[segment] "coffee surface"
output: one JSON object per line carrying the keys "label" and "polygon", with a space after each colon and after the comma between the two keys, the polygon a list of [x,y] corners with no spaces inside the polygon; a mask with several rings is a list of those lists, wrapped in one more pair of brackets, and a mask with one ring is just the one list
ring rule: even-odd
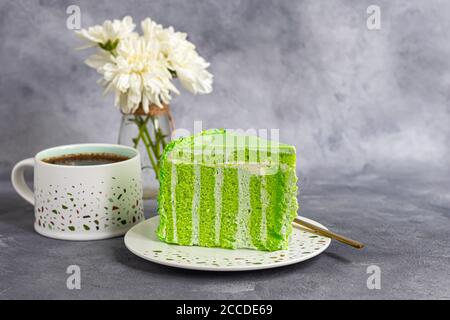
{"label": "coffee surface", "polygon": [[54,157],[46,158],[41,161],[51,164],[73,166],[89,166],[96,165],[109,164],[124,161],[129,159],[129,157],[111,153],[81,153],[77,154],[70,154]]}

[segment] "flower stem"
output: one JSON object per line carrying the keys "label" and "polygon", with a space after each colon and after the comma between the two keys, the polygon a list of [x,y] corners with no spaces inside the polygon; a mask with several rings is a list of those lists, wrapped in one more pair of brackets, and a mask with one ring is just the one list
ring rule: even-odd
{"label": "flower stem", "polygon": [[160,158],[160,147],[159,145],[161,141],[160,137],[158,134],[157,129],[159,129],[158,124],[158,122],[152,117],[153,130],[156,142],[155,140],[156,153],[155,154],[158,159]]}
{"label": "flower stem", "polygon": [[137,147],[141,138],[142,133],[144,126],[145,128],[149,120],[148,116],[145,120],[143,124],[142,121],[143,120],[139,118],[141,117],[135,116],[135,120],[132,122],[135,122],[138,127],[139,131],[139,133],[137,137],[133,139],[134,144],[134,148],[138,148]]}
{"label": "flower stem", "polygon": [[135,115],[135,123],[137,124],[139,131],[138,135],[134,140],[133,138],[135,148],[137,147],[140,140],[142,140],[153,168],[155,172],[156,179],[159,180],[159,152],[157,152],[155,147],[156,143],[154,144],[148,131],[147,124],[151,117],[152,116],[147,116],[144,121],[140,116]]}

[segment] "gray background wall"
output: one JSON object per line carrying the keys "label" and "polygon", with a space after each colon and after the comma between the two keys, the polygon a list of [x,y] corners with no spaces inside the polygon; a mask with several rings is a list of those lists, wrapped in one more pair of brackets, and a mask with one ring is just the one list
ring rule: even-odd
{"label": "gray background wall", "polygon": [[[269,0],[47,1],[0,0],[0,298],[111,298],[272,299],[351,298],[450,299],[448,222],[450,218],[449,168],[450,152],[450,1],[427,0],[310,0]],[[215,90],[210,96],[192,96],[186,93],[175,99],[172,106],[179,127],[192,129],[194,120],[203,120],[204,127],[253,128],[280,128],[281,140],[297,145],[301,178],[300,213],[322,223],[333,230],[364,242],[367,246],[361,252],[333,242],[327,252],[312,260],[281,269],[235,274],[209,274],[166,268],[134,257],[119,238],[96,243],[55,241],[36,235],[32,230],[32,208],[13,191],[8,179],[13,163],[47,147],[76,142],[116,142],[121,114],[113,108],[113,97],[104,98],[96,82],[98,75],[82,63],[89,53],[74,51],[80,42],[66,26],[66,7],[72,4],[81,6],[83,27],[130,14],[138,21],[148,16],[163,24],[187,32],[202,54],[212,63],[211,70],[215,76]],[[66,266],[78,264],[82,271],[82,290],[66,290]],[[381,6],[381,31],[369,31],[366,27],[366,9],[370,3]],[[366,268],[374,264],[382,269],[382,290],[368,290]],[[155,214],[156,203],[148,202],[147,216]]]}
{"label": "gray background wall", "polygon": [[[250,128],[280,128],[281,140],[296,145],[299,153],[299,168],[305,174],[325,168],[347,173],[381,170],[447,168],[449,162],[450,114],[450,1],[379,1],[228,0],[86,1],[0,1],[0,177],[7,178],[13,163],[44,148],[56,145],[81,142],[116,142],[121,114],[113,108],[113,97],[104,98],[96,82],[99,76],[82,63],[88,53],[74,50],[81,42],[66,26],[66,7],[71,4],[79,4],[82,14],[82,28],[129,14],[137,21],[149,16],[158,22],[188,33],[202,55],[212,63],[211,70],[215,77],[214,93],[208,96],[192,96],[185,92],[173,101],[172,106],[178,127],[192,129],[194,120],[203,120],[203,127]],[[381,6],[381,31],[371,31],[366,28],[366,9],[371,3]]]}

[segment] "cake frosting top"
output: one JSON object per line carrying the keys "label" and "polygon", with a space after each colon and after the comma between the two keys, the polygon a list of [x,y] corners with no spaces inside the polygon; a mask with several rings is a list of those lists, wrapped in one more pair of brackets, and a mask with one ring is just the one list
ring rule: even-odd
{"label": "cake frosting top", "polygon": [[291,157],[295,162],[295,147],[272,140],[268,140],[255,136],[246,135],[223,129],[210,129],[195,135],[180,138],[173,141],[167,146],[162,157],[172,162],[180,162],[189,163],[193,162],[205,165],[242,166],[244,165],[250,168],[255,167],[259,168],[262,166],[271,167],[280,165]]}

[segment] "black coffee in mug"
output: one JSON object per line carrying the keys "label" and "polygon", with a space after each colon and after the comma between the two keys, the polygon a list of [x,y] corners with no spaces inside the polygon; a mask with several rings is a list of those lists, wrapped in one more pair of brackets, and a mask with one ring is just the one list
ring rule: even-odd
{"label": "black coffee in mug", "polygon": [[80,153],[78,154],[70,154],[43,159],[42,161],[46,163],[58,165],[77,166],[87,166],[109,164],[124,161],[129,159],[129,157],[111,153]]}

